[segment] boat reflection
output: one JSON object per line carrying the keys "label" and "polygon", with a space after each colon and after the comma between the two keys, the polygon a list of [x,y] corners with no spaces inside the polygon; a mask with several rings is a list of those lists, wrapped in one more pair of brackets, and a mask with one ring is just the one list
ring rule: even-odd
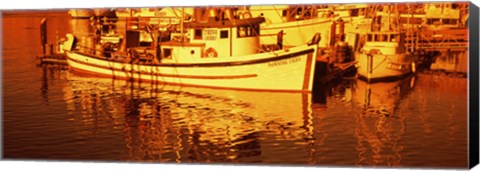
{"label": "boat reflection", "polygon": [[363,106],[364,110],[356,114],[356,118],[357,126],[355,130],[355,136],[357,139],[357,144],[356,148],[359,158],[356,165],[381,166],[401,166],[403,145],[398,143],[405,131],[405,117],[400,110],[399,105],[403,98],[408,95],[410,91],[415,85],[415,77],[410,77],[403,80],[395,82],[368,84],[362,81],[356,81],[356,91],[353,97],[356,103]]}
{"label": "boat reflection", "polygon": [[48,84],[54,81],[64,79],[65,67],[61,66],[51,65],[45,65],[40,69],[42,70],[41,75],[42,73],[41,80],[41,86],[40,91],[41,89],[41,95],[44,105],[49,105],[49,90],[51,85]]}
{"label": "boat reflection", "polygon": [[[287,160],[298,155],[298,159],[309,159],[308,163],[315,163],[316,152],[328,135],[324,132],[320,133],[325,110],[318,103],[312,104],[312,94],[237,91],[171,86],[159,84],[131,82],[108,79],[94,79],[82,77],[67,73],[68,85],[64,89],[67,108],[71,113],[82,113],[77,119],[91,129],[78,131],[79,136],[83,137],[97,134],[107,129],[123,129],[127,152],[122,156],[126,161],[159,162],[178,162],[253,163],[305,164],[305,161]],[[299,149],[295,146],[301,146],[306,147]]]}

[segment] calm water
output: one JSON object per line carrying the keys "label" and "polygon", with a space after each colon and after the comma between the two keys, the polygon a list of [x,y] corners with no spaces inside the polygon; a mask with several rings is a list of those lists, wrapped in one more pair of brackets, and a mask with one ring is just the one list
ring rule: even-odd
{"label": "calm water", "polygon": [[421,74],[401,81],[368,85],[356,79],[347,79],[331,86],[325,87],[312,95],[285,93],[244,92],[168,86],[148,83],[130,83],[108,79],[95,79],[76,76],[65,70],[49,67],[36,67],[35,56],[40,53],[39,22],[43,16],[49,16],[49,41],[53,42],[57,33],[61,36],[70,31],[71,22],[65,13],[45,13],[35,16],[31,14],[4,14],[2,32],[3,92],[3,157],[10,159],[84,160],[198,163],[294,164],[328,166],[386,166],[409,167],[446,167],[467,168],[467,79],[437,75]]}

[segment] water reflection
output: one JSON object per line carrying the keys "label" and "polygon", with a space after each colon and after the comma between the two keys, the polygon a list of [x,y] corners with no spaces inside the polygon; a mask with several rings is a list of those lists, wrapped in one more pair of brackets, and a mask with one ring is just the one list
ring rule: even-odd
{"label": "water reflection", "polygon": [[[405,130],[404,116],[398,112],[398,104],[416,84],[413,77],[398,82],[370,84],[352,79],[327,87],[318,89],[314,94],[245,92],[170,86],[146,83],[135,83],[105,79],[92,79],[67,74],[69,86],[65,90],[65,99],[72,99],[67,103],[71,112],[81,111],[82,115],[81,122],[94,128],[88,133],[79,131],[79,136],[95,134],[106,126],[116,126],[123,131],[127,151],[124,157],[127,161],[188,163],[190,162],[241,163],[322,164],[326,158],[325,149],[329,147],[325,143],[329,136],[324,119],[328,117],[326,100],[332,96],[348,106],[363,106],[363,110],[354,114],[356,123],[354,133],[358,158],[357,165],[382,166],[401,166],[401,154],[404,146],[397,144]],[[297,155],[299,160],[285,158],[295,158]]]}
{"label": "water reflection", "polygon": [[[316,134],[314,129],[320,129],[323,109],[311,104],[312,98],[310,94],[288,93],[254,92],[233,91],[170,86],[146,83],[133,83],[124,81],[107,79],[91,79],[67,74],[68,84],[64,89],[68,112],[81,112],[82,116],[78,120],[84,124],[93,127],[90,131],[79,131],[79,136],[95,134],[107,125],[123,125],[126,147],[128,151],[124,159],[132,161],[193,162],[226,162],[230,163],[249,162],[276,163],[277,161],[264,161],[261,156],[294,153],[293,155],[309,155],[298,160],[310,159],[314,164],[315,149],[326,137],[325,133]],[[286,163],[280,155],[277,163]],[[308,153],[301,152],[299,147],[303,147]],[[302,161],[292,160],[293,163],[306,163]],[[285,150],[284,145],[293,147]]]}
{"label": "water reflection", "polygon": [[63,74],[65,71],[65,67],[61,66],[58,66],[46,65],[41,67],[42,72],[40,73],[42,74],[41,79],[41,87],[40,89],[41,95],[44,105],[48,105],[49,103],[49,82],[54,82],[52,81],[63,79]]}
{"label": "water reflection", "polygon": [[408,93],[415,87],[415,77],[410,77],[403,80],[394,82],[368,84],[362,81],[355,81],[357,90],[353,98],[365,109],[355,115],[357,126],[355,130],[355,136],[357,140],[356,150],[358,151],[359,159],[355,165],[382,166],[402,166],[402,152],[404,146],[398,143],[405,131],[405,119],[404,112],[400,111],[399,104]]}
{"label": "water reflection", "polygon": [[[68,120],[75,123],[75,142],[89,146],[96,144],[100,137],[105,145],[105,149],[94,154],[100,159],[111,159],[123,161],[197,163],[249,163],[272,164],[323,164],[373,166],[404,166],[406,162],[414,163],[412,158],[426,152],[416,152],[413,148],[422,150],[413,139],[420,137],[437,137],[448,147],[453,147],[463,140],[458,134],[461,126],[454,121],[437,122],[433,119],[442,117],[430,117],[429,107],[433,101],[423,97],[426,92],[421,87],[431,87],[437,83],[412,77],[396,82],[370,84],[354,79],[347,79],[329,86],[321,87],[311,94],[252,92],[234,91],[172,86],[147,83],[132,83],[120,80],[89,78],[82,77],[66,72],[42,68],[42,90],[47,100],[50,89],[60,87],[51,80],[59,79],[65,83],[60,86],[63,90]],[[445,119],[454,118],[458,105],[455,100],[449,100],[447,108],[452,111],[444,113]],[[410,132],[406,132],[406,122],[418,123],[409,125]],[[448,128],[438,135],[439,128]],[[450,87],[440,84],[443,88]]]}

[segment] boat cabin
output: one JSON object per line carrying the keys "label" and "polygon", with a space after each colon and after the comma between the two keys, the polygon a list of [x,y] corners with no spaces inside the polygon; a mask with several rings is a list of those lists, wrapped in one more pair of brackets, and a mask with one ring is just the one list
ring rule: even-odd
{"label": "boat cabin", "polygon": [[224,11],[217,9],[205,9],[196,13],[196,15],[208,15],[208,17],[197,17],[194,21],[184,23],[180,32],[171,33],[171,40],[158,42],[159,53],[157,58],[163,63],[176,62],[190,62],[198,60],[202,58],[217,58],[224,57],[241,56],[258,53],[260,48],[259,33],[260,35],[260,24],[266,20],[262,17],[258,18],[253,18],[239,19],[234,15],[233,11]]}
{"label": "boat cabin", "polygon": [[405,34],[402,32],[370,32],[365,35],[365,43],[363,48],[363,52],[364,51],[368,53],[371,49],[378,49],[381,53],[386,55],[404,53],[406,49],[404,45]]}

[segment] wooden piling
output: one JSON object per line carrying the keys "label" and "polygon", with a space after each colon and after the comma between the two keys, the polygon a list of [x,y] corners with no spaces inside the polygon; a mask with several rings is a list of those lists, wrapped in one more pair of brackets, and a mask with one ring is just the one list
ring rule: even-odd
{"label": "wooden piling", "polygon": [[47,40],[47,20],[48,19],[44,18],[41,20],[40,27],[40,32],[41,42],[40,42],[43,54],[44,55],[46,55],[47,49],[46,51],[47,46],[46,48]]}

